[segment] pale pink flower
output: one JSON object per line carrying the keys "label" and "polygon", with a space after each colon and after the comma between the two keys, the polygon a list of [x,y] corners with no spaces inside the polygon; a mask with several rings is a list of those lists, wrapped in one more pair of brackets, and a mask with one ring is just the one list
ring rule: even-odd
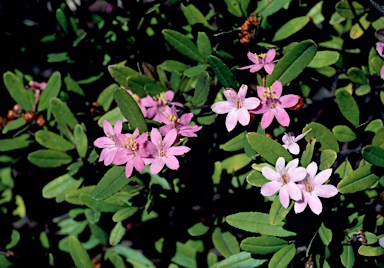
{"label": "pale pink flower", "polygon": [[277,121],[283,126],[286,127],[290,124],[290,119],[288,113],[283,109],[292,107],[296,105],[299,100],[298,95],[289,94],[281,97],[282,91],[282,86],[281,82],[277,80],[273,83],[271,87],[265,87],[257,86],[257,90],[258,96],[262,102],[260,106],[249,112],[256,114],[263,114],[261,122],[261,125],[263,129],[267,128],[271,124],[273,119],[276,117]]}
{"label": "pale pink flower", "polygon": [[103,129],[106,136],[107,137],[101,137],[97,139],[94,141],[94,145],[99,148],[103,148],[99,158],[99,162],[103,161],[106,166],[110,165],[113,161],[120,146],[118,139],[118,135],[120,135],[122,130],[122,122],[121,120],[117,120],[113,128],[112,127],[110,123],[108,121],[104,120],[102,124],[103,124]]}
{"label": "pale pink flower", "polygon": [[286,133],[285,134],[282,138],[283,144],[284,142],[283,147],[288,150],[289,150],[290,153],[295,155],[299,154],[300,150],[300,148],[296,141],[298,141],[304,137],[305,137],[306,134],[312,130],[313,129],[310,129],[304,133],[299,135],[296,138],[292,132]]}
{"label": "pale pink flower", "polygon": [[151,132],[151,141],[147,143],[147,150],[152,157],[152,159],[148,159],[146,163],[151,164],[150,169],[150,173],[154,175],[159,173],[163,169],[164,165],[173,170],[177,170],[179,167],[179,162],[175,156],[182,155],[190,150],[190,148],[183,146],[173,146],[174,143],[177,137],[177,131],[178,130],[174,129],[168,132],[163,139],[158,129],[153,128]]}
{"label": "pale pink flower", "polygon": [[306,176],[306,170],[302,167],[297,167],[300,160],[296,159],[290,161],[285,167],[285,160],[283,157],[279,157],[276,163],[276,170],[274,170],[270,167],[266,166],[261,169],[262,173],[264,177],[271,181],[268,182],[261,187],[261,194],[265,196],[270,196],[274,194],[279,191],[279,198],[281,203],[283,207],[287,208],[289,204],[289,199],[298,200],[302,199],[302,193],[296,182],[303,180]]}
{"label": "pale pink flower", "polygon": [[161,122],[165,124],[164,126],[160,127],[160,132],[162,135],[166,135],[167,133],[173,129],[176,129],[179,136],[180,135],[186,137],[197,137],[196,131],[198,131],[203,127],[195,125],[193,126],[189,126],[190,123],[193,117],[193,113],[190,113],[184,114],[179,118],[177,114],[176,107],[172,105],[172,108],[169,107],[165,107],[165,109],[164,113],[160,115]]}
{"label": "pale pink flower", "polygon": [[249,52],[248,51],[247,56],[254,64],[238,68],[239,70],[250,69],[250,73],[254,73],[258,71],[264,67],[265,71],[269,74],[273,74],[272,73],[274,69],[274,64],[272,64],[278,60],[272,60],[275,58],[276,52],[273,48],[266,53],[267,54],[263,53],[258,55],[255,53]]}
{"label": "pale pink flower", "polygon": [[337,188],[332,185],[323,185],[324,182],[328,180],[332,173],[332,169],[327,169],[322,171],[316,175],[318,168],[317,164],[315,162],[311,162],[306,168],[307,172],[306,178],[298,183],[298,185],[302,192],[302,199],[296,202],[294,206],[295,213],[299,213],[305,210],[307,203],[310,208],[315,214],[319,215],[322,211],[322,204],[319,197],[328,198],[335,196],[338,192]]}
{"label": "pale pink flower", "polygon": [[[376,49],[380,56],[383,57],[384,57],[384,44],[383,42],[379,42],[376,46]],[[380,74],[381,78],[384,79],[384,65],[381,69]]]}
{"label": "pale pink flower", "polygon": [[241,125],[245,126],[249,124],[250,120],[249,110],[254,109],[259,106],[260,102],[258,98],[253,97],[245,98],[248,88],[245,84],[240,87],[238,94],[237,92],[231,88],[224,91],[224,94],[227,100],[228,101],[220,101],[213,104],[211,108],[215,113],[222,114],[228,113],[226,120],[226,127],[229,132],[234,129],[238,121]]}
{"label": "pale pink flower", "polygon": [[140,135],[139,136],[139,131],[137,127],[133,134],[120,134],[118,137],[119,143],[122,145],[116,154],[113,164],[117,165],[121,165],[126,163],[126,177],[129,178],[132,173],[134,168],[139,172],[143,170],[145,164],[144,160],[149,157],[149,153],[145,150],[145,144],[148,139],[148,133],[146,132]]}
{"label": "pale pink flower", "polygon": [[168,90],[168,91],[160,93],[159,95],[153,97],[149,96],[146,97],[142,99],[141,104],[146,107],[150,107],[147,109],[147,113],[146,117],[155,120],[153,121],[161,122],[160,116],[168,105],[174,105],[182,107],[184,105],[178,102],[172,102],[172,101],[174,97],[174,92],[170,90]]}

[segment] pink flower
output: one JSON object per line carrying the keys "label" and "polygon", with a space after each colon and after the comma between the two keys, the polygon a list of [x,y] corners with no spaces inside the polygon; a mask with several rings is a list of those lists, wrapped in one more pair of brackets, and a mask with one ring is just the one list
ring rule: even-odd
{"label": "pink flower", "polygon": [[268,182],[261,187],[261,194],[265,196],[270,196],[274,194],[279,191],[279,198],[281,203],[283,207],[287,208],[289,204],[289,199],[298,200],[302,199],[302,194],[299,187],[295,182],[303,180],[306,176],[306,172],[305,168],[301,167],[297,167],[299,160],[295,159],[291,161],[285,166],[285,160],[283,157],[279,157],[276,163],[276,171],[271,168],[267,166],[263,167],[261,171],[265,178],[271,181]]}
{"label": "pink flower", "polygon": [[[380,56],[383,57],[384,57],[384,44],[383,42],[379,42],[376,46],[376,49]],[[384,65],[381,69],[380,74],[381,78],[384,79]]]}
{"label": "pink flower", "polygon": [[300,148],[297,143],[297,141],[298,141],[304,137],[305,137],[306,134],[312,130],[313,129],[310,129],[304,133],[299,135],[295,138],[294,134],[292,132],[286,133],[285,134],[282,138],[283,143],[284,143],[283,147],[286,149],[288,149],[290,153],[295,155],[299,154],[300,150]]}
{"label": "pink flower", "polygon": [[215,113],[222,114],[228,113],[226,120],[226,127],[229,132],[234,129],[238,121],[241,125],[245,126],[249,124],[250,120],[249,110],[254,109],[259,106],[260,102],[258,98],[253,97],[249,98],[245,98],[247,91],[248,87],[246,85],[242,85],[237,94],[232,88],[224,90],[224,94],[227,100],[228,101],[220,101],[213,104],[211,108]]}
{"label": "pink flower", "polygon": [[197,137],[196,133],[194,133],[202,128],[201,126],[189,126],[190,123],[193,117],[193,113],[190,113],[184,114],[179,118],[177,114],[175,106],[172,106],[172,108],[168,107],[165,107],[165,112],[160,115],[161,119],[161,122],[165,124],[165,126],[160,127],[160,132],[162,135],[166,135],[167,133],[173,129],[176,129],[179,136],[180,135],[186,137]]}
{"label": "pink flower", "polygon": [[189,147],[183,146],[172,146],[177,138],[177,131],[178,130],[174,129],[168,132],[163,139],[158,129],[153,128],[151,132],[151,142],[148,142],[147,149],[153,158],[147,162],[151,164],[150,169],[150,173],[154,175],[159,173],[163,169],[164,165],[173,170],[177,170],[179,167],[179,162],[175,156],[181,155],[191,150]]}
{"label": "pink flower", "polygon": [[254,73],[258,71],[264,67],[265,71],[269,74],[273,73],[274,68],[274,64],[272,64],[278,60],[273,61],[274,57],[275,59],[276,52],[273,48],[266,53],[267,54],[263,53],[258,55],[256,53],[248,52],[247,55],[248,57],[254,64],[238,68],[239,70],[250,69],[250,73]]}
{"label": "pink flower", "polygon": [[116,154],[113,164],[120,165],[126,163],[126,177],[129,178],[132,173],[134,168],[139,172],[143,170],[145,164],[144,159],[149,157],[149,153],[145,150],[145,144],[148,139],[148,133],[146,132],[139,136],[139,131],[137,127],[133,134],[120,134],[118,137],[119,142],[121,145],[121,147]]}
{"label": "pink flower", "polygon": [[256,114],[263,114],[261,122],[261,125],[263,129],[267,128],[271,123],[275,116],[277,120],[282,126],[288,126],[290,122],[290,118],[284,108],[289,108],[295,106],[299,100],[298,95],[289,94],[281,97],[282,91],[282,86],[281,82],[277,80],[273,83],[271,87],[265,87],[257,86],[257,92],[260,99],[262,101],[260,106],[256,109],[249,112]]}
{"label": "pink flower", "polygon": [[28,85],[27,84],[26,88],[29,89],[37,91],[41,91],[44,90],[46,86],[46,82],[43,82],[39,83],[35,81],[30,81]]}
{"label": "pink flower", "polygon": [[319,197],[328,198],[335,196],[338,192],[337,188],[332,185],[322,185],[330,177],[332,173],[332,169],[327,169],[322,171],[316,175],[318,168],[317,164],[315,162],[311,162],[307,167],[307,175],[305,180],[300,181],[298,185],[302,192],[302,199],[296,202],[294,206],[295,213],[299,213],[305,210],[307,203],[310,208],[315,214],[319,215],[322,211],[322,204]]}
{"label": "pink flower", "polygon": [[160,94],[152,98],[151,96],[146,96],[148,97],[143,98],[141,104],[146,107],[150,107],[147,109],[147,113],[146,117],[151,119],[152,117],[154,121],[161,122],[160,116],[168,105],[174,105],[182,107],[184,105],[178,102],[172,102],[172,101],[174,97],[174,92],[170,90],[168,90],[168,91],[160,93]]}
{"label": "pink flower", "polygon": [[101,137],[97,139],[94,141],[94,145],[99,148],[103,148],[103,149],[100,155],[99,162],[103,161],[104,159],[104,164],[107,166],[111,164],[113,162],[117,152],[120,147],[119,140],[118,142],[118,137],[121,133],[122,127],[122,121],[118,120],[115,124],[114,129],[108,121],[104,120],[102,124],[103,124],[103,129],[106,136],[107,137]]}

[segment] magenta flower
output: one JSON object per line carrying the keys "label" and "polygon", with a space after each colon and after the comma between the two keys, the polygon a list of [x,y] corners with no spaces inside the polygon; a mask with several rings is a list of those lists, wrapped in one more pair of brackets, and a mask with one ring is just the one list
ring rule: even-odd
{"label": "magenta flower", "polygon": [[315,162],[311,162],[306,168],[307,172],[307,176],[304,180],[300,181],[298,185],[302,192],[302,199],[296,202],[294,206],[295,213],[299,213],[305,210],[307,203],[310,208],[315,214],[319,215],[322,211],[322,204],[319,197],[328,198],[335,196],[338,192],[337,188],[332,185],[323,185],[324,182],[329,179],[332,173],[332,169],[327,169],[322,171],[316,175],[318,168],[317,164]]}
{"label": "magenta flower", "polygon": [[254,73],[258,71],[264,67],[265,71],[269,74],[273,73],[274,68],[274,64],[272,64],[278,60],[272,60],[275,58],[276,52],[273,48],[266,53],[267,54],[263,53],[258,55],[256,53],[248,52],[247,55],[248,57],[254,64],[238,68],[239,70],[250,69],[250,73]]}
{"label": "magenta flower", "polygon": [[290,153],[295,155],[299,154],[300,150],[300,148],[296,141],[298,141],[304,137],[305,137],[306,134],[312,130],[313,129],[310,129],[304,133],[299,135],[296,138],[292,132],[286,133],[285,134],[282,138],[283,144],[284,142],[283,147],[288,150],[289,150]]}
{"label": "magenta flower", "polygon": [[122,127],[122,121],[118,120],[116,122],[114,127],[112,128],[111,124],[108,121],[104,120],[102,124],[103,124],[103,129],[106,136],[107,137],[101,137],[97,139],[94,141],[94,145],[99,148],[103,148],[99,158],[99,162],[104,161],[104,165],[109,165],[113,162],[117,152],[120,147],[119,140],[118,142],[118,137],[121,133]]}
{"label": "magenta flower", "polygon": [[245,98],[247,91],[248,87],[246,85],[242,85],[237,94],[232,88],[224,90],[224,94],[227,100],[228,101],[220,101],[213,104],[211,108],[215,113],[222,114],[228,113],[226,120],[226,127],[229,132],[235,128],[237,122],[244,126],[248,125],[250,121],[249,111],[258,107],[260,103],[260,99],[253,97]]}
{"label": "magenta flower", "polygon": [[168,105],[174,105],[182,107],[184,105],[178,102],[172,102],[172,101],[174,97],[174,92],[170,90],[168,90],[168,91],[160,93],[160,94],[154,97],[148,96],[142,99],[141,104],[146,107],[150,107],[147,109],[147,113],[146,117],[155,120],[153,121],[161,122],[161,118],[160,117],[163,112]]}
{"label": "magenta flower", "polygon": [[158,129],[153,128],[151,132],[151,141],[147,143],[147,150],[151,155],[153,159],[149,159],[146,163],[151,164],[150,169],[150,173],[154,175],[159,173],[163,169],[164,165],[173,170],[177,170],[179,167],[179,162],[175,156],[181,155],[191,150],[189,147],[183,146],[172,146],[177,138],[177,130],[173,129],[167,133],[163,139]]}
{"label": "magenta flower", "polygon": [[120,134],[118,137],[119,142],[121,145],[121,147],[116,154],[113,164],[117,165],[121,165],[126,163],[126,177],[129,178],[132,173],[134,168],[139,172],[143,170],[145,164],[144,160],[149,157],[149,153],[145,150],[145,144],[148,139],[148,132],[139,135],[139,131],[137,127],[133,134]]}
{"label": "magenta flower", "polygon": [[[376,47],[377,52],[378,52],[381,57],[384,57],[384,44],[383,42],[379,42]],[[380,74],[381,78],[384,79],[384,65],[381,69]]]}
{"label": "magenta flower", "polygon": [[256,114],[263,114],[261,122],[261,125],[263,129],[267,128],[271,123],[275,116],[277,120],[282,126],[288,126],[290,122],[289,114],[283,109],[292,107],[298,103],[299,99],[297,95],[289,94],[281,97],[282,91],[282,86],[281,82],[277,80],[273,83],[271,87],[265,87],[257,86],[257,92],[260,99],[262,101],[260,106],[256,109],[249,112]]}
{"label": "magenta flower", "polygon": [[287,208],[289,204],[289,199],[298,200],[302,199],[302,194],[300,189],[295,182],[303,180],[306,176],[306,172],[305,168],[301,167],[297,167],[299,160],[295,159],[291,161],[285,166],[285,160],[283,157],[279,157],[276,163],[276,171],[267,166],[263,167],[261,171],[265,178],[271,181],[268,182],[261,187],[261,194],[265,196],[270,196],[274,194],[279,191],[279,198],[281,203],[283,207]]}
{"label": "magenta flower", "polygon": [[203,127],[199,126],[189,126],[190,123],[193,117],[193,113],[190,113],[184,114],[179,118],[177,114],[177,112],[175,106],[172,106],[172,108],[169,107],[165,107],[165,111],[160,116],[161,122],[165,124],[165,126],[160,127],[160,132],[162,135],[166,135],[167,133],[173,129],[176,129],[179,136],[180,135],[186,137],[197,137],[196,131],[198,131]]}

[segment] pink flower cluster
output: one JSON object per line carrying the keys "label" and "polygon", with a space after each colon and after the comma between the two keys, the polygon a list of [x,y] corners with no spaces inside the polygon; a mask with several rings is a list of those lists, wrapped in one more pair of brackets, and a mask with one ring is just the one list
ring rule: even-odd
{"label": "pink flower cluster", "polygon": [[[384,44],[383,42],[379,42],[376,46],[376,49],[380,56],[383,57],[384,57]],[[381,78],[384,79],[384,65],[381,69],[380,74]]]}
{"label": "pink flower cluster", "polygon": [[103,120],[103,129],[106,136],[98,138],[94,142],[95,146],[103,149],[100,155],[99,161],[103,161],[106,166],[111,164],[118,165],[126,164],[126,177],[129,178],[132,174],[134,167],[138,172],[142,171],[145,165],[150,165],[150,174],[158,174],[166,165],[169,169],[176,170],[179,168],[179,162],[176,157],[182,155],[191,150],[186,146],[176,146],[180,136],[189,137],[196,137],[196,132],[201,129],[201,126],[189,126],[193,116],[192,113],[183,114],[179,119],[175,105],[182,106],[182,103],[172,102],[175,93],[171,91],[164,92],[155,97],[148,96],[144,98],[139,98],[130,91],[128,91],[136,101],[145,117],[164,124],[160,129],[152,128],[150,135],[150,139],[148,139],[149,134],[147,132],[140,135],[137,128],[132,134],[128,133],[122,134],[122,121],[118,120],[113,127],[108,121]]}

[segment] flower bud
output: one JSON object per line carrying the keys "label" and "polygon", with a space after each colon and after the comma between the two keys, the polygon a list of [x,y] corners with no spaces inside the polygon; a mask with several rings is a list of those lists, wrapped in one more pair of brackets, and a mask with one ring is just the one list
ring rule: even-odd
{"label": "flower bud", "polygon": [[299,101],[298,99],[298,103],[294,106],[289,108],[291,110],[298,110],[302,109],[304,105],[304,101],[303,97],[302,97],[298,95],[297,94]]}
{"label": "flower bud", "polygon": [[44,126],[46,122],[46,120],[44,116],[40,115],[36,120],[36,124],[40,127]]}
{"label": "flower bud", "polygon": [[24,114],[24,118],[27,122],[31,122],[34,121],[35,117],[34,113],[30,111],[31,112],[28,112]]}

